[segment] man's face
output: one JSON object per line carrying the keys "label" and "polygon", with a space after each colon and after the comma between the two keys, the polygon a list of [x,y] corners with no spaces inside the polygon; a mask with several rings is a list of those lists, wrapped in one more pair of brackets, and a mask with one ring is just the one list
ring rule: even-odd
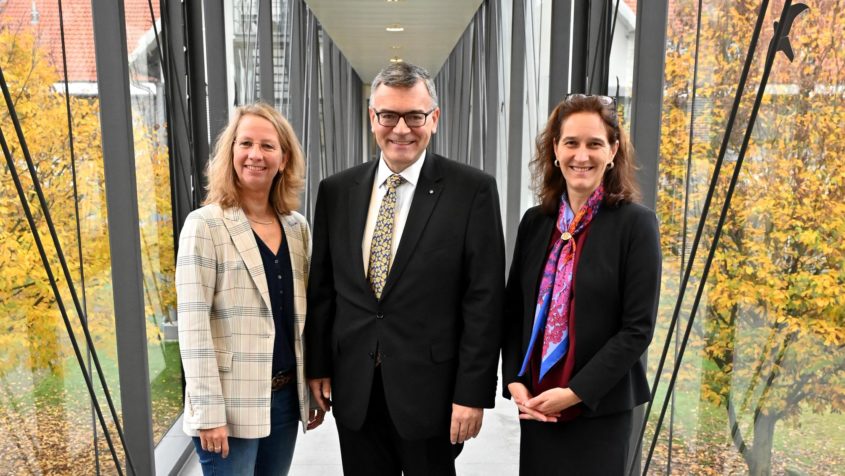
{"label": "man's face", "polygon": [[[371,105],[369,112],[372,130],[389,168],[395,173],[399,173],[418,160],[430,141],[431,135],[436,132],[437,122],[439,118],[439,108],[433,108],[433,102],[423,81],[418,81],[412,88],[401,88],[382,85],[372,92]],[[375,113],[394,113],[400,115],[411,113],[426,113],[432,111],[426,118],[424,124],[418,127],[408,127],[404,118],[400,118],[395,126],[382,126]]]}

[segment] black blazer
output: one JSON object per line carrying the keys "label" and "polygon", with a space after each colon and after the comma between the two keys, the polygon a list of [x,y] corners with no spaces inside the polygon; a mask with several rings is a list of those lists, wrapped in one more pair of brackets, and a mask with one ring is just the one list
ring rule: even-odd
{"label": "black blazer", "polygon": [[333,405],[336,421],[353,430],[360,428],[366,414],[374,370],[374,355],[377,345],[382,355],[381,369],[387,406],[400,436],[407,439],[429,438],[448,430],[452,402],[473,407],[492,407],[494,403],[504,288],[504,248],[497,190],[494,178],[474,169],[428,152],[423,165],[403,234],[380,301],[376,299],[365,276],[361,247],[377,161],[366,163],[321,181],[315,209],[312,259],[308,295],[308,317],[306,325],[306,373],[309,378],[331,377]]}
{"label": "black blazer", "polygon": [[[661,256],[656,215],[650,210],[635,203],[616,207],[602,206],[592,222],[575,273],[575,364],[569,387],[582,399],[586,416],[602,415],[630,409],[649,400],[650,394],[644,368],[640,360],[651,341],[658,304],[661,273]],[[517,377],[530,339],[540,280],[556,218],[541,212],[537,206],[526,211],[520,224],[507,286],[505,310],[505,335],[503,339],[502,362],[504,397],[510,398],[506,384],[521,380]]]}

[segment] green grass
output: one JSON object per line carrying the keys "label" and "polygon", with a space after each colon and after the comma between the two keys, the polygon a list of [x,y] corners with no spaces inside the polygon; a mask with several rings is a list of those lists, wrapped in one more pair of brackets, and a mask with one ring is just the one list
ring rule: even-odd
{"label": "green grass", "polygon": [[148,347],[151,384],[150,392],[152,401],[154,441],[159,441],[182,411],[183,407],[183,396],[181,378],[181,364],[178,343],[174,342],[166,342],[161,346],[152,346]]}
{"label": "green grass", "polygon": [[[698,392],[699,381],[688,374],[683,381],[679,381],[675,397],[673,444],[673,473],[681,474],[694,470],[689,468],[713,468],[716,474],[732,474],[736,471],[747,472],[747,468],[732,441],[726,408],[701,399]],[[787,470],[808,474],[845,474],[845,415],[828,412],[817,414],[805,408],[796,421],[779,421],[775,428],[773,448],[773,474],[782,474]],[[653,434],[653,426],[659,415],[669,378],[662,380],[654,405],[644,445],[646,452]],[[740,415],[740,428],[747,444],[752,445],[751,415]],[[665,455],[668,435],[669,415],[668,410],[662,426],[659,446],[663,449],[654,453]],[[688,368],[690,373],[702,371],[713,364],[699,362],[702,368]],[[654,474],[661,474],[661,466],[657,464]]]}

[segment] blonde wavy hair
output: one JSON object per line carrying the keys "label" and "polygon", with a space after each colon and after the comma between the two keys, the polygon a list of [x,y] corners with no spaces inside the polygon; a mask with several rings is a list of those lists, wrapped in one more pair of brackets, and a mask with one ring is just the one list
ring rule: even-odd
{"label": "blonde wavy hair", "polygon": [[289,122],[274,108],[267,104],[260,102],[237,107],[227,126],[219,135],[215,143],[212,157],[207,166],[208,185],[206,187],[207,195],[203,204],[219,204],[223,209],[241,205],[238,180],[233,163],[233,148],[238,126],[242,118],[247,115],[253,115],[268,120],[274,127],[277,133],[282,154],[285,158],[286,164],[282,173],[277,173],[272,183],[269,198],[272,206],[277,213],[286,215],[300,206],[300,196],[305,184],[304,174],[305,164],[300,144]]}

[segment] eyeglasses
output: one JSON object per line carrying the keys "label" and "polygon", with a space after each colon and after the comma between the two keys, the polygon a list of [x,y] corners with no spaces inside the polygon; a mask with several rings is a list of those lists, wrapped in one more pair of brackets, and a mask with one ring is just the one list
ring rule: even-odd
{"label": "eyeglasses", "polygon": [[242,150],[248,150],[253,148],[255,144],[259,145],[262,151],[269,153],[273,153],[277,151],[280,147],[275,144],[267,142],[261,143],[254,142],[248,139],[234,140],[234,145],[238,148]]}
{"label": "eyeglasses", "polygon": [[600,95],[590,95],[579,93],[569,93],[564,97],[564,102],[568,102],[574,99],[575,100],[594,99],[598,101],[601,105],[609,110],[614,121],[616,121],[618,115],[616,99],[612,96]]}
{"label": "eyeglasses", "polygon": [[603,106],[612,107],[615,111],[616,107],[616,100],[613,96],[599,95],[589,95],[578,93],[570,93],[565,96],[564,101],[568,101],[572,99],[587,99],[592,98],[597,99]]}
{"label": "eyeglasses", "polygon": [[414,111],[401,114],[390,111],[375,112],[378,124],[385,127],[395,127],[398,123],[400,119],[404,119],[406,126],[410,128],[422,127],[426,122],[427,118],[436,108],[436,107],[427,112]]}

